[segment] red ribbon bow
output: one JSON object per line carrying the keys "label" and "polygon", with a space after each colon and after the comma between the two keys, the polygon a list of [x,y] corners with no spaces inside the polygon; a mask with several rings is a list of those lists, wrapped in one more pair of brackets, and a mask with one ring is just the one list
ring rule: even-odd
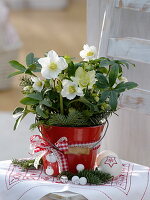
{"label": "red ribbon bow", "polygon": [[49,151],[52,151],[56,158],[61,171],[68,171],[68,164],[66,156],[65,156],[64,152],[68,151],[68,142],[66,137],[63,137],[58,140],[55,144],[50,146],[50,144],[43,139],[40,135],[33,135],[32,137],[31,135],[30,141],[31,145],[31,149],[33,149],[33,154],[41,151],[45,151],[46,154],[48,150]]}

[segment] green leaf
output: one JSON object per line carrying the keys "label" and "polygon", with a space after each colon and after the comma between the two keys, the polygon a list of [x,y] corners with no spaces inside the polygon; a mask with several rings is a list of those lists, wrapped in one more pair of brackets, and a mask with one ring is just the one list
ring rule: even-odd
{"label": "green leaf", "polygon": [[127,90],[133,89],[134,88],[138,86],[138,84],[134,82],[128,82],[124,83],[124,84]]}
{"label": "green leaf", "polygon": [[18,62],[18,61],[13,60],[9,62],[12,67],[24,73],[26,69],[23,65]]}
{"label": "green leaf", "polygon": [[111,87],[114,85],[118,76],[119,71],[119,67],[118,64],[116,64],[112,65],[112,67],[110,68],[109,77],[109,83]]}
{"label": "green leaf", "polygon": [[41,101],[43,98],[42,94],[39,92],[34,93],[30,94],[27,96],[33,99]]}
{"label": "green leaf", "polygon": [[110,95],[110,91],[105,91],[101,94],[99,102],[101,103],[105,101]]}
{"label": "green leaf", "polygon": [[118,97],[118,93],[114,92],[116,91],[111,91],[110,94],[109,104],[110,104],[112,110],[116,110],[117,106],[117,105],[118,101],[117,103]]}
{"label": "green leaf", "polygon": [[21,113],[23,114],[19,116],[15,123],[13,130],[16,130],[20,123],[24,118],[30,111],[29,110],[28,111],[26,107],[24,110],[25,111]]}
{"label": "green leaf", "polygon": [[17,72],[14,72],[8,75],[8,78],[10,78],[17,75],[24,73],[20,71],[15,71]]}
{"label": "green leaf", "polygon": [[105,59],[100,62],[100,67],[103,67],[108,66],[113,64],[115,62],[108,60],[110,59]]}
{"label": "green leaf", "polygon": [[132,65],[134,68],[135,66],[136,65],[128,61],[124,60],[120,60],[120,61],[117,62],[121,64],[121,65],[125,65],[127,68],[128,70],[130,65]]}
{"label": "green leaf", "polygon": [[85,98],[84,97],[80,97],[78,101],[82,102],[83,103],[88,107],[89,107],[91,111],[96,111],[94,112],[99,111],[98,106],[94,104],[93,104]]}
{"label": "green leaf", "polygon": [[39,100],[34,99],[29,97],[26,97],[24,98],[19,102],[25,105],[34,105],[40,102],[39,101]]}
{"label": "green leaf", "polygon": [[105,74],[109,73],[108,72],[107,68],[103,67],[100,67],[99,70],[99,72],[103,74],[103,73]]}
{"label": "green leaf", "polygon": [[68,65],[68,76],[71,77],[71,76],[75,76],[75,73],[78,67],[76,64],[75,66],[73,62],[70,62]]}
{"label": "green leaf", "polygon": [[37,67],[36,66],[35,64],[32,64],[27,67],[32,71],[35,71]]}
{"label": "green leaf", "polygon": [[123,82],[119,83],[114,89],[116,92],[120,93],[125,91],[126,90],[125,83]]}
{"label": "green leaf", "polygon": [[97,74],[96,75],[96,76],[98,80],[96,83],[97,86],[101,88],[106,88],[110,85],[109,84],[106,78],[103,74],[99,73]]}
{"label": "green leaf", "polygon": [[16,118],[20,117],[23,113],[24,109],[24,108],[19,107],[15,109],[13,113],[13,117]]}
{"label": "green leaf", "polygon": [[49,117],[44,113],[44,110],[43,112],[42,107],[40,105],[36,107],[36,110],[37,114],[46,119],[47,118]]}
{"label": "green leaf", "polygon": [[32,73],[30,69],[29,68],[25,70],[25,74],[28,74],[32,76],[36,77],[36,75]]}
{"label": "green leaf", "polygon": [[15,131],[18,127],[21,121],[22,115],[16,120],[16,121],[14,125],[13,131],[14,129]]}
{"label": "green leaf", "polygon": [[43,105],[47,106],[48,107],[52,107],[52,103],[49,99],[49,101],[45,99],[41,101],[40,104]]}
{"label": "green leaf", "polygon": [[26,62],[27,66],[32,65],[34,62],[34,54],[33,53],[29,53],[26,57]]}

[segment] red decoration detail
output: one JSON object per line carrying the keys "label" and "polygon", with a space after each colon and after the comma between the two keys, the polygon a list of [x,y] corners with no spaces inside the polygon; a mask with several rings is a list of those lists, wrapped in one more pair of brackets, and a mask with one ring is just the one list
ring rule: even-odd
{"label": "red decoration detail", "polygon": [[112,168],[115,164],[118,164],[115,157],[109,156],[107,156],[107,160],[103,163],[108,165]]}
{"label": "red decoration detail", "polygon": [[[32,135],[30,139],[31,146],[33,150],[33,153],[36,153],[41,151],[45,151],[45,154],[52,152],[55,156],[57,160],[60,170],[61,171],[68,171],[68,164],[66,156],[64,153],[65,152],[68,150],[68,145],[67,138],[65,137],[60,138],[55,144],[55,148],[54,146],[50,146],[50,144],[43,139],[40,135]],[[50,162],[45,162],[45,157],[44,160],[44,167],[46,170],[47,166],[51,166]],[[57,164],[55,164],[55,169],[57,168]],[[58,172],[54,174],[57,175],[60,173]]]}
{"label": "red decoration detail", "polygon": [[52,163],[47,160],[46,157],[48,154],[52,153],[52,151],[47,151],[47,153],[43,156],[42,160],[43,158],[43,165],[45,172],[48,166],[49,168],[49,166],[53,168],[54,171],[53,176],[57,176],[60,172],[59,173],[60,169],[59,171],[59,166],[58,162]]}

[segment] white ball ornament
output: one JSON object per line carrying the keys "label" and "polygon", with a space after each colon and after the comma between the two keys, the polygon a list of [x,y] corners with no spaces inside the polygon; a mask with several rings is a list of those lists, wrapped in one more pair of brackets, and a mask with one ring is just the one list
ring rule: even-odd
{"label": "white ball ornament", "polygon": [[60,178],[60,181],[63,183],[67,183],[68,181],[68,177],[64,175],[63,174]]}
{"label": "white ball ornament", "polygon": [[76,167],[77,171],[79,172],[84,170],[85,168],[83,164],[78,164]]}
{"label": "white ball ornament", "polygon": [[109,155],[105,157],[100,161],[99,166],[99,170],[103,172],[108,173],[112,176],[116,177],[120,175],[122,170],[122,163],[120,159],[118,157],[110,155],[109,157]]}
{"label": "white ball ornament", "polygon": [[82,185],[86,185],[87,183],[87,179],[85,177],[81,177],[79,180],[79,183]]}
{"label": "white ball ornament", "polygon": [[46,172],[46,174],[51,176],[52,175],[54,174],[54,171],[52,167],[50,166],[48,166],[45,172]]}
{"label": "white ball ornament", "polygon": [[71,183],[78,184],[80,183],[80,180],[78,176],[73,176],[71,181],[73,182]]}
{"label": "white ball ornament", "polygon": [[100,152],[97,157],[96,162],[97,166],[99,166],[102,159],[106,157],[107,156],[111,156],[118,157],[117,154],[116,154],[113,152],[109,150],[105,150],[101,152]]}
{"label": "white ball ornament", "polygon": [[49,153],[51,154],[46,155],[46,159],[48,162],[55,163],[57,160],[54,154],[53,153]]}

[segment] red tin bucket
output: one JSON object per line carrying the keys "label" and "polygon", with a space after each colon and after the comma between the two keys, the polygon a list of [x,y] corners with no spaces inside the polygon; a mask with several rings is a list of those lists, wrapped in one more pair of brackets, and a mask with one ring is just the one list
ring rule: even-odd
{"label": "red tin bucket", "polygon": [[[77,144],[82,143],[80,144],[87,143],[92,143],[97,141],[100,140],[101,136],[103,131],[104,125],[99,125],[101,126],[89,127],[67,127],[47,126],[41,126],[41,132],[43,136],[43,137],[47,138],[50,142],[54,144],[62,137],[66,137],[68,140],[68,144]],[[83,164],[85,167],[85,169],[92,169],[94,168],[97,154],[97,149],[90,149],[90,152],[87,154],[66,154],[67,160],[68,158],[69,171],[74,172],[76,172],[76,166],[79,164]]]}

